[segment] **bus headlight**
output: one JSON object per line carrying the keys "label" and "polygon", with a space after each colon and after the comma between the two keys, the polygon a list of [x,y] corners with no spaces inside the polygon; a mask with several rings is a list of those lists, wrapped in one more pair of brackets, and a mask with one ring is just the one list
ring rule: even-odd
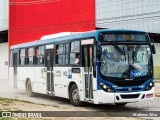
{"label": "bus headlight", "polygon": [[106,92],[114,92],[114,91],[110,86],[103,83],[100,83],[101,88]]}
{"label": "bus headlight", "polygon": [[154,84],[155,83],[151,82],[146,86],[145,91],[151,90],[154,85]]}
{"label": "bus headlight", "polygon": [[107,85],[103,85],[103,87],[102,85],[103,89],[107,89]]}
{"label": "bus headlight", "polygon": [[149,85],[149,86],[153,86],[153,85],[152,81]]}

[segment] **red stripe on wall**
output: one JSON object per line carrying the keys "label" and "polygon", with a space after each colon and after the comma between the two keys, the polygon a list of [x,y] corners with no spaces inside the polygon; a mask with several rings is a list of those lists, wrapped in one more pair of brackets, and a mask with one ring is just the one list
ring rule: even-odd
{"label": "red stripe on wall", "polygon": [[20,43],[38,40],[43,36],[45,35],[52,34],[60,32],[66,32],[70,31],[77,32],[83,31],[94,30],[95,28],[95,0],[42,0],[10,0],[9,29],[9,45],[12,45]]}

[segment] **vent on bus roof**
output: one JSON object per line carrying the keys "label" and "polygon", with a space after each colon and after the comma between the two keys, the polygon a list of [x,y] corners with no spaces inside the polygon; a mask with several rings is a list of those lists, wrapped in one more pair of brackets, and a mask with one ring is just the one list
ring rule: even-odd
{"label": "vent on bus roof", "polygon": [[65,36],[77,33],[82,33],[80,32],[61,32],[59,33],[53,34],[42,36],[40,40],[44,40],[53,38]]}

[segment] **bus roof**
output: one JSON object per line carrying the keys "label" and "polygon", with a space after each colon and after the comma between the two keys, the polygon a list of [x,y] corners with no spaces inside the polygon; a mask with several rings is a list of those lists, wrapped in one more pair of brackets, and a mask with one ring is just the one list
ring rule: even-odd
{"label": "bus roof", "polygon": [[48,39],[38,40],[30,42],[19,44],[11,46],[10,49],[13,49],[22,48],[36,46],[47,44],[50,44],[60,42],[58,43],[70,41],[77,39],[83,39],[91,37],[95,37],[101,32],[119,32],[117,31],[124,32],[145,32],[143,31],[135,30],[119,29],[99,29],[101,30],[97,30],[82,32],[74,32],[74,34],[61,36],[50,38]]}

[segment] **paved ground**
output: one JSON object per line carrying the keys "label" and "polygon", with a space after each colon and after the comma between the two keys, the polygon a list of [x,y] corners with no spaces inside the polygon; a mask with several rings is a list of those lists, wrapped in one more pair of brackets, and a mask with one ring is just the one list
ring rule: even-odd
{"label": "paved ground", "polygon": [[[149,101],[134,103],[130,103],[128,104],[124,107],[118,107],[114,105],[96,105],[88,104],[83,107],[75,107],[71,105],[70,106],[69,100],[61,98],[55,97],[51,97],[43,95],[40,95],[36,97],[28,97],[25,91],[18,90],[13,88],[9,86],[9,82],[6,80],[0,80],[0,97],[6,98],[10,98],[14,99],[30,101],[36,103],[38,103],[60,108],[59,110],[66,111],[97,111],[101,110],[106,111],[123,111],[128,112],[126,111],[131,111],[135,112],[139,110],[140,111],[148,110],[151,111],[160,111],[160,97],[155,97],[154,101]],[[155,83],[155,91],[156,93],[160,93],[160,81],[159,83]]]}

